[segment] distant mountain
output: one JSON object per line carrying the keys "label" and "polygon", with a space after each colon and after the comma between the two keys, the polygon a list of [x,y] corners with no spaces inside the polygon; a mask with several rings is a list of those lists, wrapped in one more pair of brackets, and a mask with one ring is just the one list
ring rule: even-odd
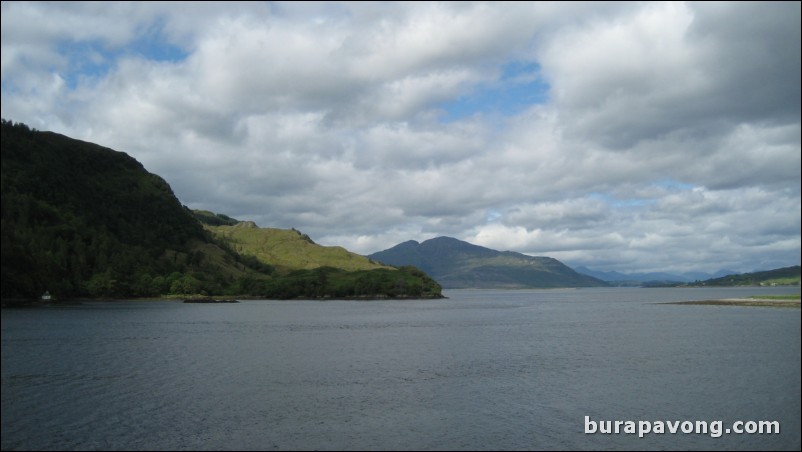
{"label": "distant mountain", "polygon": [[800,285],[800,277],[802,273],[800,266],[792,266],[772,270],[724,276],[719,278],[710,279],[692,284],[695,286],[753,286]]}
{"label": "distant mountain", "polygon": [[686,272],[678,274],[665,272],[624,273],[613,271],[609,272],[595,271],[583,266],[579,266],[574,269],[580,273],[591,276],[615,285],[629,285],[636,286],[645,283],[668,283],[675,282],[686,283],[720,277],[738,273],[738,272],[727,270],[721,270],[713,274],[702,272]]}
{"label": "distant mountain", "polygon": [[[293,267],[280,260],[274,261],[247,247],[247,236],[228,234],[228,240],[219,239],[203,227],[245,229],[247,225],[224,215],[201,211],[192,212],[180,203],[165,180],[145,170],[142,164],[124,153],[50,132],[42,132],[3,119],[0,134],[2,185],[2,300],[32,300],[47,292],[60,299],[79,297],[108,298],[201,294],[206,295],[248,295],[266,298],[442,298],[440,285],[416,268],[382,268],[341,248],[318,247],[306,236],[296,231],[273,232],[276,253],[304,261],[306,265]],[[333,264],[337,260],[368,263],[364,269]],[[252,254],[239,254],[239,248]],[[328,259],[316,262],[317,256]]]}
{"label": "distant mountain", "polygon": [[607,286],[605,282],[593,277],[580,274],[555,259],[547,257],[534,257],[510,251],[498,251],[475,245],[449,237],[439,237],[419,243],[415,241],[407,241],[386,250],[369,255],[372,260],[391,265],[412,265],[426,272],[445,288],[542,288]]}
{"label": "distant mountain", "polygon": [[718,278],[731,275],[737,275],[741,273],[733,270],[723,269],[711,274],[704,272],[685,272],[680,275],[688,278],[688,282],[707,280],[706,279]]}

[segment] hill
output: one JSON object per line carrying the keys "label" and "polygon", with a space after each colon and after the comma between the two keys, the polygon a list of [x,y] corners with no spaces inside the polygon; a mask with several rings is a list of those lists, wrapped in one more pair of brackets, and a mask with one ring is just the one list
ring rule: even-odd
{"label": "hill", "polygon": [[501,252],[448,237],[439,237],[419,243],[415,241],[408,241],[386,250],[367,256],[376,261],[391,265],[411,265],[421,269],[430,275],[445,288],[542,288],[607,286],[605,282],[590,276],[580,274],[555,259],[547,257],[534,257],[510,251]]}
{"label": "hill", "polygon": [[721,270],[713,274],[701,272],[687,272],[678,274],[662,272],[638,273],[628,273],[596,271],[581,266],[573,268],[579,273],[589,275],[606,282],[611,285],[616,286],[646,286],[658,284],[666,285],[693,282],[735,274],[738,272],[727,270]]}
{"label": "hill", "polygon": [[[436,282],[419,269],[408,266],[393,267],[376,263],[364,256],[352,253],[341,247],[325,247],[317,244],[307,235],[295,229],[261,228],[251,221],[239,221],[223,215],[195,211],[196,217],[201,217],[205,228],[210,231],[216,240],[248,259],[268,264],[282,277],[280,282],[271,285],[271,296],[279,298],[314,297],[367,298],[405,297],[410,298],[440,298],[442,289]],[[215,225],[222,218],[228,225]]]}
{"label": "hill", "polygon": [[[222,283],[217,277],[249,274],[252,270],[236,266],[237,258],[210,244],[202,227],[182,206],[163,179],[146,171],[140,163],[123,153],[54,133],[34,131],[23,125],[2,121],[2,294],[3,298],[35,298],[46,290],[60,297],[89,296],[147,296],[182,289],[213,290]],[[228,273],[205,271],[200,264],[204,253],[229,255],[231,263]]]}
{"label": "hill", "polygon": [[393,268],[370,261],[367,257],[352,253],[341,247],[325,247],[317,244],[308,236],[295,229],[260,228],[252,222],[239,222],[235,225],[205,226],[217,238],[239,253],[245,255],[252,256],[281,270],[313,269],[323,267],[330,267],[348,271],[386,269]]}
{"label": "hill", "polygon": [[800,285],[801,266],[791,266],[772,270],[730,275],[718,278],[710,279],[688,285],[697,286],[767,286],[790,285]]}
{"label": "hill", "polygon": [[[140,163],[124,153],[50,132],[35,131],[22,124],[3,120],[0,133],[2,206],[2,299],[33,299],[47,291],[59,298],[84,297],[138,297],[171,294],[250,295],[269,298],[328,297],[361,297],[366,298],[411,297],[435,298],[441,295],[439,286],[419,270],[411,268],[348,272],[341,269],[324,266],[313,269],[290,269],[253,256],[244,256],[206,230],[196,216],[182,205],[162,178],[146,171]],[[206,222],[232,223],[231,217],[205,212]]]}

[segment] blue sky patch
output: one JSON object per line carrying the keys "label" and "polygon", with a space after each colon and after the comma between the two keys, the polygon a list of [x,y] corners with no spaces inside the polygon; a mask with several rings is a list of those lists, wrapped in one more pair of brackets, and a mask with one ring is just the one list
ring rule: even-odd
{"label": "blue sky patch", "polygon": [[501,76],[496,80],[479,84],[470,92],[450,102],[440,105],[445,112],[443,121],[447,122],[470,116],[477,113],[499,114],[505,116],[511,116],[519,113],[532,105],[545,103],[548,98],[549,86],[540,75],[540,65],[532,62],[513,61],[503,66]]}
{"label": "blue sky patch", "polygon": [[503,216],[501,212],[499,210],[493,209],[488,209],[486,212],[486,221],[489,222],[493,222],[498,220]]}
{"label": "blue sky patch", "polygon": [[669,190],[676,191],[682,191],[694,189],[694,185],[681,182],[671,179],[664,179],[654,183],[655,186]]}
{"label": "blue sky patch", "polygon": [[98,40],[75,42],[62,42],[57,47],[57,52],[69,60],[69,68],[66,72],[61,74],[70,89],[74,89],[81,81],[96,79],[104,76],[117,65],[118,60],[125,57],[136,57],[159,62],[177,62],[186,59],[189,53],[180,47],[172,44],[166,39],[163,33],[163,24],[158,21],[138,34],[135,40],[119,47],[113,47],[102,41]]}
{"label": "blue sky patch", "polygon": [[138,39],[129,46],[127,52],[131,54],[139,55],[153,61],[174,62],[181,61],[187,58],[189,53],[180,47],[170,44],[158,33],[156,37],[149,34],[143,36]]}
{"label": "blue sky patch", "polygon": [[102,42],[98,41],[85,41],[77,43],[71,42],[66,42],[60,43],[57,47],[57,52],[68,60],[69,68],[60,74],[64,79],[69,89],[73,89],[79,84],[81,80],[97,78],[106,74],[112,65],[115,59],[114,53],[108,50]]}
{"label": "blue sky patch", "polygon": [[612,207],[617,208],[635,208],[648,206],[656,203],[655,199],[636,198],[620,199],[612,195],[603,193],[592,193],[588,196],[592,199],[599,200]]}

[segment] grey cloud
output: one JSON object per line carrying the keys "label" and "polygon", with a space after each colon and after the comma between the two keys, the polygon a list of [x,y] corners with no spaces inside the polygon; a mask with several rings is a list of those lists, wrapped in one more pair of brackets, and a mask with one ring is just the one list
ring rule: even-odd
{"label": "grey cloud", "polygon": [[[568,131],[597,141],[604,146],[616,149],[633,147],[639,140],[656,139],[674,131],[686,129],[702,132],[723,122],[732,126],[744,121],[799,121],[800,98],[800,58],[798,48],[799,22],[788,18],[799,16],[799,5],[790,3],[756,4],[736,3],[723,6],[653,4],[635,12],[628,22],[598,23],[590,28],[557,35],[543,53],[545,74],[551,75],[558,101],[566,107]],[[724,17],[714,13],[725,12]]]}
{"label": "grey cloud", "polygon": [[701,2],[691,5],[697,11],[696,19],[689,29],[690,36],[703,42],[712,41],[716,49],[707,64],[717,69],[717,79],[721,84],[721,95],[716,99],[724,103],[722,108],[737,119],[763,121],[768,118],[784,123],[800,120],[800,83],[802,67],[802,60],[797,43],[801,41],[799,21],[790,19],[800,17],[802,13],[799,2],[733,3],[708,4]]}
{"label": "grey cloud", "polygon": [[[67,14],[98,27],[73,33],[50,20],[55,4],[21,4],[42,20],[16,33],[6,31],[8,4],[3,2],[3,117],[126,151],[168,181],[183,203],[276,227],[296,227],[326,245],[341,245],[365,255],[407,240],[449,235],[483,245],[552,257],[609,270],[717,270],[718,265],[747,270],[756,262],[798,262],[800,235],[799,5],[758,4],[514,3],[501,6],[491,3],[203,3],[195,5],[144,2],[113,6],[65,4]],[[507,117],[482,112],[443,124],[441,106],[488,82],[497,82],[505,64],[512,61],[536,61],[551,87],[548,101]],[[123,47],[150,30],[188,52],[186,60],[157,62],[125,51],[105,72],[68,87],[62,75],[80,66],[66,56],[51,61],[61,40],[95,39],[103,45]]]}

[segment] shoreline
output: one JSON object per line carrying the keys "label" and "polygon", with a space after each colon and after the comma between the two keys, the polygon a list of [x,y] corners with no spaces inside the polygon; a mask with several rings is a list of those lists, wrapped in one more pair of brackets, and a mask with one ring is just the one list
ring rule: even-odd
{"label": "shoreline", "polygon": [[685,301],[657,303],[658,304],[687,305],[729,306],[763,307],[784,308],[800,308],[800,299],[794,299],[782,300],[767,298],[726,298],[724,299],[707,300]]}
{"label": "shoreline", "polygon": [[87,302],[111,303],[133,301],[162,301],[190,303],[237,303],[243,300],[288,301],[332,301],[336,300],[355,301],[382,301],[403,300],[407,301],[420,300],[445,300],[449,298],[441,294],[437,296],[394,296],[384,295],[337,297],[332,296],[312,297],[302,297],[282,299],[246,295],[230,297],[207,297],[179,296],[173,295],[161,297],[133,297],[111,298],[76,298],[47,300],[11,298],[0,300],[0,307],[5,308],[22,308],[78,305]]}

